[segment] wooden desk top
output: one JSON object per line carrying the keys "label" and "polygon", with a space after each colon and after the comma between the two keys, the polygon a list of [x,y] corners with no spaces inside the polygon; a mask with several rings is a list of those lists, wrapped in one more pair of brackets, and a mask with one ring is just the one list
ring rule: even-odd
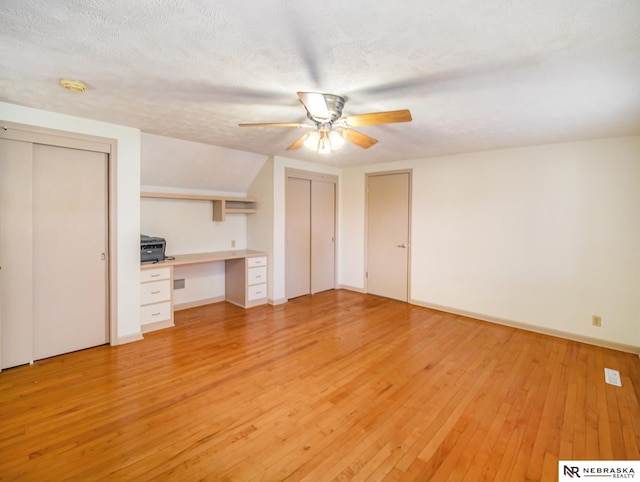
{"label": "wooden desk top", "polygon": [[194,253],[171,256],[176,259],[167,259],[157,262],[149,262],[141,263],[141,269],[157,268],[163,266],[176,266],[221,261],[227,260],[260,256],[267,256],[265,252],[243,249],[245,250],[235,250],[199,253]]}

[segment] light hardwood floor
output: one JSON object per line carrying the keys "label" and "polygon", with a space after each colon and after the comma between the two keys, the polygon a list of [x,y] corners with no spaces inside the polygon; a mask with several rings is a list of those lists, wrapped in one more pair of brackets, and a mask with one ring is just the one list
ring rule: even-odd
{"label": "light hardwood floor", "polygon": [[[0,373],[0,480],[266,480],[444,480],[556,481],[558,459],[640,459],[640,361],[638,356],[482,322],[372,296],[345,291],[332,291],[299,298],[279,307],[265,306],[244,310],[225,302],[175,313],[177,327],[145,335],[144,341],[117,347],[106,346],[60,356]],[[604,384],[604,366],[621,371],[622,388]]]}

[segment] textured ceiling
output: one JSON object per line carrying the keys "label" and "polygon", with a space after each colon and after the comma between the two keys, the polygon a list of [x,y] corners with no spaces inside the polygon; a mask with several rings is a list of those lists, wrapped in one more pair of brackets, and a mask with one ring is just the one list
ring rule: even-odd
{"label": "textured ceiling", "polygon": [[[312,2],[219,0],[0,0],[0,100],[135,127],[147,133],[269,155],[277,155],[343,166],[543,143],[640,133],[640,0],[433,0],[366,0]],[[327,157],[301,149],[287,152],[285,148],[304,132],[285,128],[238,128],[239,122],[306,121],[305,112],[295,93],[302,90],[334,93],[346,97],[345,115],[409,108],[414,116],[412,123],[362,127],[358,130],[380,141],[367,151],[351,145]],[[82,95],[65,92],[57,83],[63,77],[83,79],[89,87]]]}

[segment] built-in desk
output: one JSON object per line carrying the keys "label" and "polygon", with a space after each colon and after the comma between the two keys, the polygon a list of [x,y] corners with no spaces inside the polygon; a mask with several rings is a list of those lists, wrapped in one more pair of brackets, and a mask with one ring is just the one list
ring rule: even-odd
{"label": "built-in desk", "polygon": [[145,263],[141,264],[141,328],[143,333],[173,326],[173,267],[225,261],[225,300],[245,308],[261,305],[267,303],[267,255],[263,252],[251,250],[231,250],[224,251],[176,255],[163,261]]}

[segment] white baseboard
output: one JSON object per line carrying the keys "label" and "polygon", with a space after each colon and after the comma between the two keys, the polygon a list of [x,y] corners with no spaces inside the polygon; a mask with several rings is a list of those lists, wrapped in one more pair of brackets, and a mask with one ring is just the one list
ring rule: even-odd
{"label": "white baseboard", "polygon": [[119,345],[130,343],[138,341],[143,340],[143,336],[142,333],[134,333],[132,334],[123,336],[119,336],[116,344]]}
{"label": "white baseboard", "polygon": [[217,303],[225,300],[225,296],[220,296],[216,297],[199,300],[177,304],[174,305],[174,311],[177,311],[196,307],[203,306],[208,304]]}
{"label": "white baseboard", "polygon": [[268,299],[268,304],[275,306],[278,305],[284,304],[288,302],[288,299],[286,298],[281,298],[276,300],[270,299]]}
{"label": "white baseboard", "polygon": [[175,325],[173,320],[163,320],[165,321],[160,321],[152,323],[142,324],[141,329],[143,334],[167,328],[174,327]]}
{"label": "white baseboard", "polygon": [[408,303],[418,306],[475,319],[542,334],[607,348],[619,351],[636,354],[640,357],[640,347],[590,337],[558,330],[538,326],[529,324],[468,311],[435,304],[423,302],[412,298]]}
{"label": "white baseboard", "polygon": [[336,289],[343,289],[360,293],[365,294],[366,294],[366,292],[363,288],[359,288],[347,285],[341,284],[340,284],[336,286]]}

